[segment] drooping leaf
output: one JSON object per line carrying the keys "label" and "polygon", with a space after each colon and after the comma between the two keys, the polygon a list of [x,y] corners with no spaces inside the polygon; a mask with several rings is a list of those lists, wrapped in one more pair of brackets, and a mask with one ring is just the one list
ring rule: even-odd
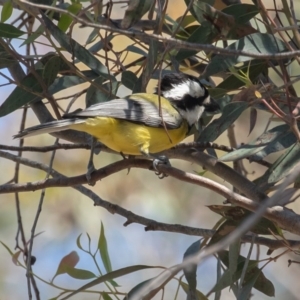
{"label": "drooping leaf", "polygon": [[155,278],[151,278],[146,280],[142,282],[141,282],[131,289],[128,293],[124,298],[123,300],[129,300],[133,299],[136,293],[142,288],[154,279]]}
{"label": "drooping leaf", "polygon": [[[267,295],[271,297],[274,296],[275,292],[274,286],[270,280],[265,277],[261,270],[257,266],[259,261],[251,260],[250,259],[246,273],[245,278],[243,285],[250,281],[253,276],[256,272],[260,271],[253,286],[254,288]],[[219,291],[229,286],[234,282],[238,280],[241,276],[246,258],[240,255],[238,258],[237,270],[232,281],[230,279],[229,272],[229,268],[225,271],[220,279],[213,289],[214,292]],[[224,265],[228,268],[229,264],[229,256],[228,251],[223,250],[219,252],[218,251],[218,255]]]}
{"label": "drooping leaf", "polygon": [[121,28],[126,29],[130,28],[132,26],[141,19],[144,14],[148,11],[149,11],[153,4],[153,0],[130,0],[128,4],[128,6],[125,12],[125,15],[121,23]]}
{"label": "drooping leaf", "polygon": [[44,30],[44,26],[40,25],[35,31],[30,34],[27,38],[21,45],[21,47],[28,44],[32,43],[43,33],[45,29]]}
{"label": "drooping leaf", "polygon": [[259,185],[264,189],[266,189],[274,184],[286,176],[294,167],[300,160],[300,143],[296,143],[292,146],[275,161],[272,165],[256,182]]}
{"label": "drooping leaf", "polygon": [[5,38],[16,38],[24,34],[25,34],[25,32],[20,30],[12,25],[4,23],[0,23],[0,37]]}
{"label": "drooping leaf", "polygon": [[45,65],[44,69],[43,70],[43,78],[46,85],[49,86],[52,84],[57,77],[58,73],[61,69],[62,65],[63,67],[64,62],[61,57],[57,56],[54,56],[49,59],[49,60]]}
{"label": "drooping leaf", "polygon": [[237,269],[239,253],[240,253],[240,249],[241,243],[240,239],[237,240],[230,244],[229,249],[229,265],[228,269],[231,277],[232,279]]}
{"label": "drooping leaf", "polygon": [[[73,21],[73,20],[72,16],[71,16],[66,13],[62,13],[57,26],[61,31],[66,32],[66,31],[69,27]],[[74,2],[67,7],[67,11],[75,15],[81,10],[83,4]]]}
{"label": "drooping leaf", "polygon": [[132,92],[133,93],[145,92],[146,91],[146,87],[150,79],[151,79],[154,67],[157,61],[158,53],[158,42],[156,41],[151,40],[149,43],[149,52],[148,52],[146,68],[143,71],[141,75],[138,79],[136,83]]}
{"label": "drooping leaf", "polygon": [[111,262],[110,260],[107,243],[105,235],[104,227],[102,221],[101,223],[100,235],[99,237],[98,244],[98,248],[101,258],[102,261],[107,273],[111,272],[112,270]]}
{"label": "drooping leaf", "polygon": [[16,63],[15,60],[10,53],[6,52],[5,48],[1,45],[0,46],[0,69],[5,68],[7,68],[11,66]]}
{"label": "drooping leaf", "polygon": [[[186,41],[192,43],[197,43],[201,44],[211,43],[217,35],[218,34],[217,30],[213,27],[212,27],[210,23],[205,21],[190,35]],[[181,61],[191,56],[195,55],[198,51],[186,49],[180,49],[175,57],[176,61]]]}
{"label": "drooping leaf", "polygon": [[109,51],[112,44],[110,42],[114,37],[115,36],[111,33],[106,35],[105,39],[101,39],[101,40],[93,44],[88,50],[92,53],[97,53],[101,50],[103,49],[105,51]]}
{"label": "drooping leaf", "polygon": [[140,270],[151,268],[161,268],[156,266],[136,265],[132,265],[134,266],[127,267],[113,271],[102,276],[94,280],[74,291],[65,297],[61,298],[61,300],[65,300],[68,299],[74,295],[78,294],[78,293],[83,291],[94,286],[106,281],[126,275]]}
{"label": "drooping leaf", "polygon": [[13,10],[13,6],[11,1],[10,0],[6,2],[5,2],[2,7],[1,16],[1,23],[3,23],[11,17]]}
{"label": "drooping leaf", "polygon": [[74,75],[67,75],[59,77],[58,77],[54,80],[53,84],[51,84],[48,90],[51,94],[54,94],[62,90],[81,84],[87,81],[87,79],[92,80],[93,80],[99,76],[94,72],[92,71],[83,71],[81,72],[84,76],[85,77],[81,77]]}
{"label": "drooping leaf", "polygon": [[257,118],[257,110],[255,108],[251,108],[250,111],[250,123],[249,134],[247,135],[250,135],[254,128],[256,124]]}
{"label": "drooping leaf", "polygon": [[122,76],[121,81],[124,86],[131,90],[133,90],[136,83],[137,83],[138,79],[136,75],[133,72],[129,71],[124,71],[122,74]]}
{"label": "drooping leaf", "polygon": [[52,279],[52,283],[55,278],[58,275],[67,273],[67,268],[74,268],[79,261],[79,257],[76,251],[72,251],[67,255],[62,258],[59,264],[56,272]]}
{"label": "drooping leaf", "polygon": [[251,20],[252,18],[260,12],[259,8],[255,5],[243,3],[238,3],[240,4],[233,4],[226,7],[221,12],[231,15],[235,18],[235,22],[239,24],[244,24]]}
{"label": "drooping leaf", "polygon": [[208,300],[208,298],[201,292],[197,289],[191,294],[191,291],[189,289],[189,285],[188,285],[185,283],[181,281],[180,280],[180,285],[185,292],[186,292],[188,296],[187,296],[188,298],[186,299],[191,299],[204,300]]}
{"label": "drooping leaf", "polygon": [[86,97],[86,106],[88,107],[94,104],[109,101],[107,100],[115,99],[116,97],[117,91],[120,84],[119,82],[115,81],[110,82],[106,83],[103,84],[103,80],[104,78],[100,76],[100,77],[96,78],[87,90]]}
{"label": "drooping leaf", "polygon": [[280,151],[285,150],[291,146],[296,143],[297,139],[295,135],[291,130],[290,132],[288,125],[281,125],[277,127],[284,126],[280,129],[282,130],[280,135],[275,139],[274,140],[269,142],[267,146],[255,154],[251,156],[250,157],[250,161],[254,161],[261,160],[271,153],[274,153]]}
{"label": "drooping leaf", "polygon": [[[284,42],[270,34],[264,33],[255,33],[244,37],[240,39],[236,42],[227,47],[227,49],[236,50],[241,50],[250,52],[256,54],[269,54],[267,55],[276,54],[282,52],[287,51],[287,48]],[[231,67],[238,63],[251,60],[250,57],[238,55],[233,56],[215,55],[212,59],[205,71],[202,75],[203,78],[216,74],[222,71],[226,70]]]}
{"label": "drooping leaf", "polygon": [[230,103],[224,107],[222,114],[223,115],[219,118],[214,120],[204,129],[199,138],[197,142],[212,142],[227,129],[230,125],[234,123],[244,110],[248,108],[248,103],[242,102],[232,102],[234,103]]}
{"label": "drooping leaf", "polygon": [[[185,268],[183,270],[184,274],[189,286],[189,290],[194,292],[196,291],[197,281],[196,277],[197,277],[196,273],[197,269],[197,265],[196,264],[192,264]],[[201,246],[200,239],[189,246],[185,253],[183,258],[186,259],[190,256],[194,255],[200,251],[200,244]]]}
{"label": "drooping leaf", "polygon": [[[4,116],[27,104],[41,98],[35,93],[40,93],[44,90],[34,75],[30,73],[21,81],[20,86],[17,86],[7,98],[4,102],[0,107],[0,117]],[[42,78],[42,70],[36,70],[36,74]]]}
{"label": "drooping leaf", "polygon": [[284,125],[280,125],[273,128],[264,133],[254,140],[247,144],[232,152],[226,154],[219,159],[222,161],[232,161],[245,158],[247,157],[251,157],[251,160],[257,160],[269,154],[274,152],[283,150],[287,148],[296,142],[296,138],[294,134],[289,130],[291,128],[285,124]]}
{"label": "drooping leaf", "polygon": [[[267,73],[267,64],[265,60],[260,60],[256,59],[256,60],[251,61],[251,63],[249,67],[249,62],[244,66],[243,66],[237,70],[239,70],[245,73],[248,72],[249,79],[253,82],[255,82],[257,78],[260,74],[264,72]],[[228,91],[236,90],[237,89],[243,86],[244,86],[244,82],[243,82],[236,76],[232,74],[231,75],[222,81],[216,88],[225,89]]]}
{"label": "drooping leaf", "polygon": [[109,294],[105,292],[101,292],[101,297],[102,295],[103,300],[112,300],[113,299],[112,296],[111,298]]}
{"label": "drooping leaf", "polygon": [[106,67],[95,57],[86,49],[59,29],[47,16],[42,13],[42,18],[46,26],[49,31],[57,41],[64,49],[73,55],[95,72],[99,75],[109,79],[111,78]]}
{"label": "drooping leaf", "polygon": [[94,278],[98,277],[95,274],[88,270],[80,269],[72,267],[71,267],[68,265],[64,265],[64,273],[68,274],[70,277],[81,280],[86,280]]}
{"label": "drooping leaf", "polygon": [[127,46],[126,50],[132,52],[143,56],[146,57],[148,56],[147,52],[146,52],[142,49],[138,47],[133,45],[128,45],[130,46]]}
{"label": "drooping leaf", "polygon": [[[190,11],[191,13],[194,17],[200,24],[204,21],[206,20],[204,16],[205,14],[209,14],[211,7],[214,3],[214,0],[186,0],[185,1],[187,7],[190,7]],[[193,1],[192,5],[190,6],[190,1]]]}

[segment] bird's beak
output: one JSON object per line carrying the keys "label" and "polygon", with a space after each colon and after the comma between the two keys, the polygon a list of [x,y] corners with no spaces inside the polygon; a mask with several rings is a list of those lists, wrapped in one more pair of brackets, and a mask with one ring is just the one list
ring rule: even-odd
{"label": "bird's beak", "polygon": [[221,109],[218,103],[211,97],[210,97],[209,101],[205,101],[204,103],[205,111],[209,113],[213,113],[216,114],[221,112]]}

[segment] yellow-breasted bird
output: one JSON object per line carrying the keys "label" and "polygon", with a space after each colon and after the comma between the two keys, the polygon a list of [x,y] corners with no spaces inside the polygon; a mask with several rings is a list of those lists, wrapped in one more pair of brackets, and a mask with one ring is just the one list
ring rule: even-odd
{"label": "yellow-breasted bird", "polygon": [[[83,110],[64,115],[63,119],[34,126],[26,129],[14,136],[16,138],[20,138],[32,136],[45,133],[49,133],[71,129],[86,132],[111,149],[126,155],[145,155],[155,157],[154,154],[170,148],[184,139],[192,126],[197,123],[204,111],[211,112],[217,112],[220,108],[216,101],[211,98],[207,90],[196,77],[181,73],[167,73],[162,79],[160,83],[160,87],[155,94],[142,93],[130,95],[124,98],[112,100],[105,102],[95,104]],[[159,105],[161,106],[161,114],[160,116]],[[157,96],[160,90],[161,96]]]}

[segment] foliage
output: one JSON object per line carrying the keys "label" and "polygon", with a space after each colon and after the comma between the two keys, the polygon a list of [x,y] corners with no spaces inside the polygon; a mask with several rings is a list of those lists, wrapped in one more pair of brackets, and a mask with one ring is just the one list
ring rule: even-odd
{"label": "foliage", "polygon": [[[192,130],[195,142],[178,146],[165,152],[166,156],[195,163],[204,167],[208,172],[201,174],[184,173],[171,167],[163,166],[159,170],[172,177],[208,188],[227,198],[226,205],[211,205],[208,209],[222,217],[209,233],[200,233],[201,229],[178,225],[176,228],[141,217],[112,204],[80,185],[86,182],[85,176],[69,178],[57,173],[50,164],[49,168],[37,163],[22,160],[20,156],[1,151],[1,157],[45,171],[52,178],[22,186],[18,185],[18,167],[12,183],[0,186],[0,193],[15,193],[54,187],[71,186],[92,199],[95,204],[127,218],[127,224],[140,223],[150,230],[174,231],[204,237],[187,247],[182,264],[169,268],[168,273],[159,270],[157,277],[133,283],[131,290],[123,291],[114,279],[149,268],[167,268],[159,266],[136,265],[114,270],[109,253],[109,248],[102,223],[96,252],[91,251],[91,237],[87,233],[88,247],[82,247],[81,235],[77,239],[77,247],[92,259],[98,272],[76,268],[80,257],[75,250],[62,258],[49,285],[60,290],[59,295],[51,299],[68,299],[78,293],[89,292],[97,295],[94,299],[141,299],[151,299],[165,288],[172,279],[177,282],[174,299],[178,296],[178,290],[185,291],[187,299],[208,299],[213,293],[218,300],[223,290],[229,287],[236,299],[249,299],[254,289],[270,297],[275,295],[275,286],[263,272],[270,262],[300,246],[296,242],[286,239],[283,230],[300,235],[300,216],[284,206],[296,200],[293,196],[299,184],[299,172],[296,167],[300,158],[299,105],[298,96],[300,37],[297,27],[299,16],[295,16],[293,1],[282,1],[282,6],[268,9],[261,0],[248,5],[235,0],[233,5],[216,8],[217,1],[184,0],[185,9],[177,19],[171,16],[171,1],[131,0],[126,7],[112,1],[88,1],[72,0],[71,2],[57,1],[6,1],[1,12],[0,35],[0,68],[9,70],[11,77],[1,72],[4,81],[15,87],[0,106],[0,116],[15,115],[17,110],[23,109],[23,119],[30,106],[42,123],[53,119],[45,102],[51,106],[56,118],[60,118],[80,97],[84,97],[87,106],[116,98],[126,90],[128,94],[150,91],[151,80],[158,80],[168,72],[186,72],[199,77],[222,108],[222,115],[214,117],[206,114],[201,122],[202,131]],[[7,245],[1,243],[9,252],[15,264],[27,270],[29,283],[38,299],[38,288],[34,279],[48,282],[32,271],[35,258],[31,254],[35,236],[36,223],[40,215],[38,210],[30,241],[26,242],[22,221],[18,223],[21,240],[17,240],[16,252],[11,251]],[[220,275],[208,294],[197,288],[197,268],[209,248],[218,260]],[[123,169],[137,167],[149,169],[149,162],[141,159],[129,158],[99,169],[93,179],[99,180]],[[251,141],[241,145],[236,144],[234,124],[247,116],[250,124],[245,124],[248,133],[255,136]],[[87,284],[72,290],[57,286],[54,282],[63,273],[77,280],[89,280]],[[244,165],[246,161],[261,165],[266,170],[250,179]],[[63,132],[58,137],[81,144],[77,147],[87,147],[88,137],[80,135],[70,136]],[[254,244],[267,246],[270,250],[266,256],[250,259]],[[232,185],[233,191],[205,177],[211,171]],[[226,145],[213,144],[225,131],[229,137]],[[247,258],[241,254],[241,242],[251,245]],[[69,104],[66,108],[61,103],[57,94],[64,91]],[[35,47],[44,43],[51,48],[44,56]],[[81,84],[87,84],[82,92],[74,95],[71,89]],[[257,125],[262,117],[268,118],[267,127],[262,130]],[[22,55],[14,43],[22,41],[21,49],[33,55]],[[270,258],[272,250],[286,248],[282,254]],[[112,18],[117,11],[123,15],[122,19]],[[266,209],[269,204],[283,207]],[[18,217],[22,213],[17,205]],[[223,155],[216,149],[228,152]],[[57,143],[51,150],[59,149]],[[105,275],[101,269],[100,262],[105,270]],[[234,162],[230,166],[223,162]],[[40,209],[44,203],[41,197]],[[16,150],[7,146],[6,150]],[[292,183],[294,188],[286,188]],[[244,228],[250,219],[251,224]]]}

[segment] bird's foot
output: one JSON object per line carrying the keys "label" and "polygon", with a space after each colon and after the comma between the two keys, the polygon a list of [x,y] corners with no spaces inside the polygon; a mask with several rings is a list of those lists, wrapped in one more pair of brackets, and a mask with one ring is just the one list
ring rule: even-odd
{"label": "bird's foot", "polygon": [[169,159],[165,156],[157,156],[153,161],[153,167],[155,171],[155,174],[159,177],[157,178],[162,179],[168,176],[168,175],[158,170],[158,166],[159,164],[163,164],[169,166],[171,166]]}
{"label": "bird's foot", "polygon": [[87,181],[89,185],[94,186],[96,182],[92,180],[92,173],[96,171],[96,168],[94,166],[93,161],[89,161],[86,175]]}

